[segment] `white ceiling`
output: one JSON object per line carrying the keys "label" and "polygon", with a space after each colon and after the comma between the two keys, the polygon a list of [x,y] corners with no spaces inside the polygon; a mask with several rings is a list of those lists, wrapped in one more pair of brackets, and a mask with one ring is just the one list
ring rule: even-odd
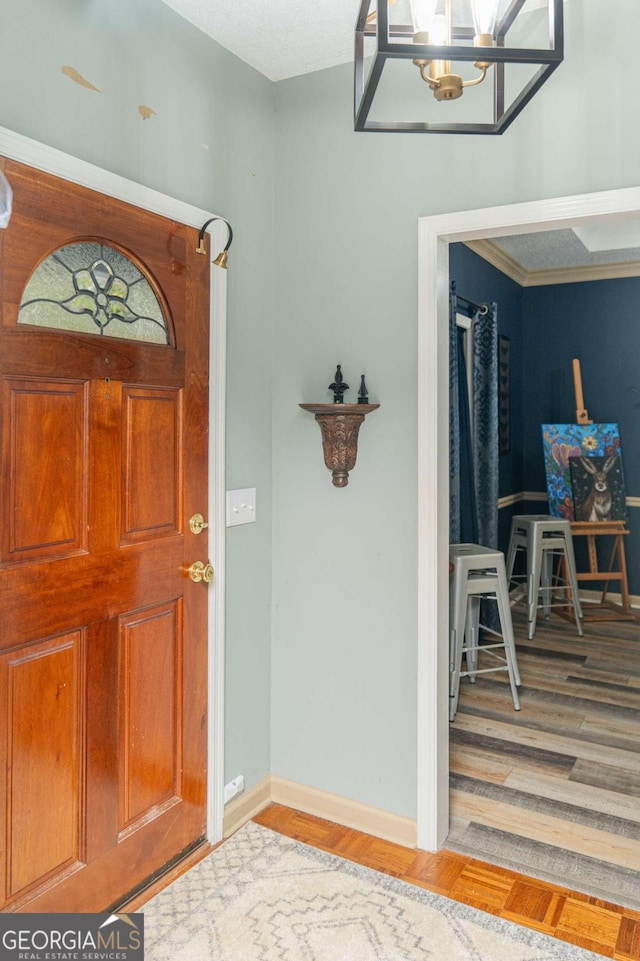
{"label": "white ceiling", "polygon": [[270,79],[276,81],[347,62],[353,59],[354,31],[360,0],[225,0],[163,0],[173,9],[223,46]]}
{"label": "white ceiling", "polygon": [[640,276],[640,220],[616,220],[590,225],[480,240],[467,241],[467,246],[520,285],[524,287],[578,282],[616,279]]}
{"label": "white ceiling", "polygon": [[638,244],[640,225],[636,220],[617,222],[610,222],[599,227],[564,229],[497,238],[493,241],[524,269],[529,272],[544,271],[555,269],[640,262],[640,248]]}
{"label": "white ceiling", "polygon": [[[241,59],[274,81],[315,71],[353,60],[355,24],[361,0],[162,0],[170,7]],[[392,20],[403,23],[410,23],[409,0],[389,0]],[[456,21],[471,23],[471,9],[469,0],[453,0],[453,16]],[[527,0],[523,11],[528,12],[547,6],[547,0]],[[501,8],[508,6],[509,0],[501,0]]]}

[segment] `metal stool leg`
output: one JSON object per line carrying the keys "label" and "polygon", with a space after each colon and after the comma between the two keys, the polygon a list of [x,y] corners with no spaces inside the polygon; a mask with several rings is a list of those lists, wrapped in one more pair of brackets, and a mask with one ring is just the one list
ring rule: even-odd
{"label": "metal stool leg", "polygon": [[553,552],[544,549],[544,538],[542,541],[542,555],[541,576],[540,589],[542,605],[545,619],[549,619],[551,615],[552,574],[553,568]]}
{"label": "metal stool leg", "polygon": [[497,600],[502,632],[505,648],[505,655],[513,702],[515,710],[520,710],[520,705],[518,692],[517,688],[521,683],[518,669],[511,618],[510,608],[505,599],[503,591],[499,588],[497,595]]}
{"label": "metal stool leg", "polygon": [[535,632],[539,591],[541,578],[542,558],[542,551],[541,536],[535,534],[529,537],[527,553],[528,595],[528,640],[532,639]]}
{"label": "metal stool leg", "polygon": [[478,657],[480,610],[482,595],[470,595],[468,598],[467,617],[465,629],[465,654],[467,666],[467,672],[471,683],[475,683]]}
{"label": "metal stool leg", "polygon": [[450,721],[454,718],[457,707],[465,627],[467,612],[466,574],[461,574],[457,568],[454,573],[450,594],[450,686],[449,690],[450,704]]}
{"label": "metal stool leg", "polygon": [[510,677],[512,671],[514,684],[519,687],[521,683],[517,662],[515,642],[509,597],[508,584],[504,567],[504,563],[498,560],[497,564],[498,580],[497,601],[502,633],[505,643],[505,651],[508,662],[511,666]]}
{"label": "metal stool leg", "polygon": [[579,636],[583,636],[582,619],[583,615],[579,595],[575,559],[572,540],[570,536],[565,538],[565,555],[567,563],[568,573],[568,578],[571,589],[571,593],[577,628]]}
{"label": "metal stool leg", "polygon": [[[475,681],[475,673],[490,673],[496,671],[507,671],[515,710],[521,710],[517,688],[520,683],[510,611],[506,589],[506,580],[503,568],[484,580],[494,582],[485,586],[484,590],[469,598],[470,603],[467,624],[471,626],[483,598],[489,598],[496,601],[500,625],[500,634],[488,628],[484,629],[497,640],[488,642],[481,647],[477,647],[477,630],[474,625],[465,637],[465,652],[467,660],[467,671],[463,673]],[[484,652],[487,659],[501,662],[501,667],[490,667],[478,668],[478,653]],[[502,649],[503,654],[496,654],[496,648]]]}
{"label": "metal stool leg", "polygon": [[516,524],[514,520],[512,520],[510,534],[508,551],[506,565],[506,575],[508,584],[510,584],[513,575],[513,571],[515,564],[515,560],[517,552],[517,547],[514,535],[516,528]]}

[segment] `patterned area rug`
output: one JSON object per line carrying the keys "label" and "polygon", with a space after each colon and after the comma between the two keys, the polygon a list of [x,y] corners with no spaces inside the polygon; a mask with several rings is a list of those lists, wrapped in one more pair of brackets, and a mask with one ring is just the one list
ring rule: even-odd
{"label": "patterned area rug", "polygon": [[590,961],[602,961],[600,956],[564,943],[291,840],[250,822],[217,850],[145,905],[145,961],[428,961]]}

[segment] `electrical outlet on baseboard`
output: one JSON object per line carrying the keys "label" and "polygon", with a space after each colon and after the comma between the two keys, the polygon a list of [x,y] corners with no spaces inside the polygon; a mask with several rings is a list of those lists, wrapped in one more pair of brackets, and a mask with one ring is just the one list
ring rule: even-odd
{"label": "electrical outlet on baseboard", "polygon": [[239,775],[224,786],[224,803],[226,804],[236,796],[244,791],[245,787],[244,779],[244,775]]}

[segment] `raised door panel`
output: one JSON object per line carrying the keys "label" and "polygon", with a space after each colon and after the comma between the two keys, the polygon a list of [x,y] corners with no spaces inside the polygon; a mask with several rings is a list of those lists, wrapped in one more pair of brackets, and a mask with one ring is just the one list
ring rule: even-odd
{"label": "raised door panel", "polygon": [[81,382],[29,381],[6,379],[3,384],[4,429],[2,487],[2,562],[7,563],[18,561],[51,559],[72,555],[86,549],[87,485],[86,476],[87,422],[87,385]]}
{"label": "raised door panel", "polygon": [[162,813],[181,796],[182,756],[182,602],[171,602],[120,618],[120,700],[121,708],[120,739],[120,831],[123,836]]}
{"label": "raised door panel", "polygon": [[35,643],[0,657],[0,685],[3,693],[1,727],[7,750],[2,772],[6,802],[4,814],[6,840],[4,874],[5,899],[16,899],[37,885],[73,871],[83,859],[83,721],[81,708],[83,685],[83,631],[75,631],[64,636]]}
{"label": "raised door panel", "polygon": [[123,391],[123,436],[124,440],[122,493],[123,497],[123,543],[180,532],[181,525],[180,508],[182,491],[181,395],[180,391],[126,387]]}

